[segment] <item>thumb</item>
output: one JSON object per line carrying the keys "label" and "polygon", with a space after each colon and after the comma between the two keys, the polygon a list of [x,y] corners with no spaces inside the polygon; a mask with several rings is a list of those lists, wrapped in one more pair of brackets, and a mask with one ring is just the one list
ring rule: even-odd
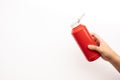
{"label": "thumb", "polygon": [[93,45],[88,45],[88,48],[91,50],[97,51],[97,52],[101,53],[101,49],[97,46]]}

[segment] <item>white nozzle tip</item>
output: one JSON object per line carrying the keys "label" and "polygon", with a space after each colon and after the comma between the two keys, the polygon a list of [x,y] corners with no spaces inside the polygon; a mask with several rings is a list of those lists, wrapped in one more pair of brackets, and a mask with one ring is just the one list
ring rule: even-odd
{"label": "white nozzle tip", "polygon": [[74,22],[71,26],[71,28],[75,28],[76,26],[80,24],[81,19],[85,16],[85,13],[83,13],[80,18],[76,19],[78,20]]}

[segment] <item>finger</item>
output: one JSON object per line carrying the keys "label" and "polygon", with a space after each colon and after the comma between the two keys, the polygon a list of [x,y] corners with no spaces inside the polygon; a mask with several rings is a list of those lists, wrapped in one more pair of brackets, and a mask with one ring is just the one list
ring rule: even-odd
{"label": "finger", "polygon": [[95,33],[91,33],[91,35],[95,37],[98,41],[98,42],[102,42],[103,41],[101,37]]}
{"label": "finger", "polygon": [[91,50],[98,51],[96,52],[102,53],[101,47],[100,49],[98,46],[92,45],[88,45],[88,48]]}
{"label": "finger", "polygon": [[92,39],[95,41],[98,46],[100,45],[100,41],[93,35],[91,35]]}
{"label": "finger", "polygon": [[93,36],[91,36],[94,41],[96,41],[96,38]]}

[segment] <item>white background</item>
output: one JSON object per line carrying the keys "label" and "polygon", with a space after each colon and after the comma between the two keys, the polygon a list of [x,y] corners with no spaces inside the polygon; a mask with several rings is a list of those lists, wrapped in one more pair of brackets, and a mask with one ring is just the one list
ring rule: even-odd
{"label": "white background", "polygon": [[85,12],[86,14],[81,23],[87,26],[87,27],[90,32],[94,32],[100,35],[120,56],[120,47],[119,49],[120,41],[120,5],[119,0],[63,0],[0,0],[0,80],[119,80],[120,76],[114,67],[109,63],[100,58],[93,62],[88,62],[83,55],[83,54],[76,43],[71,35],[71,30],[70,26],[74,20],[76,20],[81,14]]}

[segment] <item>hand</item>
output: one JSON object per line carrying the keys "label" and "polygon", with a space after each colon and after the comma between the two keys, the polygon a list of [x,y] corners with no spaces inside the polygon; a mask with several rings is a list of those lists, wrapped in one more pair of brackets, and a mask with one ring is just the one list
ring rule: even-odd
{"label": "hand", "polygon": [[108,45],[104,40],[100,38],[97,34],[93,33],[94,34],[91,34],[93,39],[97,44],[97,46],[93,45],[88,45],[88,48],[91,50],[97,51],[101,56],[104,60],[109,61],[118,71],[120,74],[120,56],[115,53]]}
{"label": "hand", "polygon": [[94,50],[98,52],[99,54],[100,52],[101,57],[105,60],[109,61],[115,57],[116,55],[116,53],[109,47],[107,43],[96,34],[94,33],[91,34],[91,35],[93,39],[97,44],[97,46],[93,45],[88,45],[88,47],[90,50]]}

